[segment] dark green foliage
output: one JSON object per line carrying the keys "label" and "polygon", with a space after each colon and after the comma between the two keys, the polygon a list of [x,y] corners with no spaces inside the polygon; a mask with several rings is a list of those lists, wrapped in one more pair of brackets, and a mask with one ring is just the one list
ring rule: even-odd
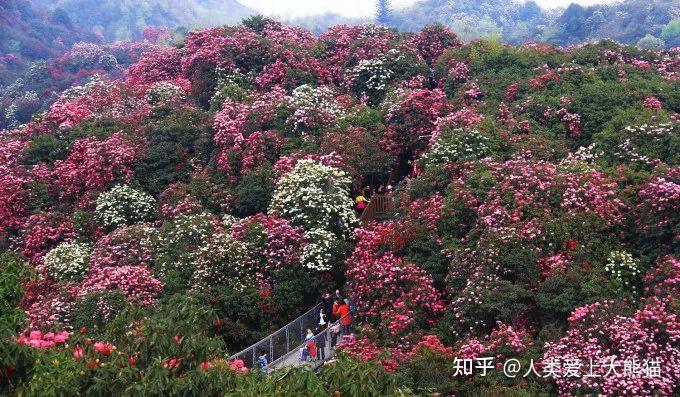
{"label": "dark green foliage", "polygon": [[403,366],[398,369],[397,374],[400,384],[407,386],[415,392],[423,393],[436,391],[446,395],[453,394],[457,389],[455,382],[453,360],[449,357],[439,354],[433,352],[428,349],[425,349],[420,352],[409,359]]}
{"label": "dark green foliage", "polygon": [[322,279],[319,275],[300,267],[288,269],[282,269],[275,273],[273,277],[275,283],[271,292],[271,296],[277,312],[282,314],[283,318],[293,319],[299,311],[299,308],[305,308],[313,306],[318,300],[319,292],[333,289],[334,285],[331,283]]}
{"label": "dark green foliage", "polygon": [[353,360],[345,359],[341,357],[336,365],[331,366],[321,373],[321,377],[325,382],[329,390],[335,390],[339,391],[341,396],[364,396],[371,397],[388,396],[396,394],[397,390],[397,385],[393,377],[383,368],[374,364],[357,360]]}
{"label": "dark green foliage", "polygon": [[206,156],[210,154],[213,145],[210,129],[210,121],[205,113],[197,110],[169,111],[169,108],[157,111],[155,123],[149,125],[146,132],[148,139],[148,150],[137,170],[137,177],[145,190],[155,195],[159,194],[169,185],[176,182],[185,182],[191,168],[191,163],[193,159],[201,163],[206,161]]}
{"label": "dark green foliage", "polygon": [[253,170],[248,171],[239,181],[236,187],[236,200],[235,211],[237,215],[243,217],[255,214],[259,212],[266,212],[272,195],[274,190],[274,177],[271,168],[264,166]]}
{"label": "dark green foliage", "polygon": [[32,277],[32,271],[24,260],[19,255],[12,253],[1,253],[0,258],[0,394],[4,394],[14,386],[29,371],[34,353],[32,349],[12,343],[7,343],[19,332],[23,330],[25,324],[23,311],[18,307],[21,300],[24,296],[24,288],[22,282],[26,281]]}
{"label": "dark green foliage", "polygon": [[67,156],[69,147],[70,147],[69,143],[51,134],[43,134],[41,135],[37,135],[31,142],[26,151],[26,158],[25,162],[28,164],[36,164],[42,162],[54,163],[57,160],[63,160]]}
{"label": "dark green foliage", "polygon": [[617,298],[616,285],[603,274],[601,269],[589,269],[582,265],[574,265],[564,274],[555,275],[546,279],[541,283],[535,296],[536,304],[536,316],[545,324],[553,323],[559,326],[566,326],[566,319],[575,308],[594,302]]}
{"label": "dark green foliage", "polygon": [[23,286],[22,282],[27,281],[31,275],[31,271],[27,263],[17,254],[8,252],[0,254],[0,332],[3,338],[7,335],[7,332],[15,332],[20,328],[23,323],[23,312],[17,307],[24,294]]}
{"label": "dark green foliage", "polygon": [[128,306],[127,298],[122,292],[118,291],[104,291],[106,292],[94,293],[83,298],[76,303],[70,318],[71,323],[74,329],[86,328],[87,332],[94,336],[102,335],[107,324],[120,312]]}
{"label": "dark green foliage", "polygon": [[425,237],[420,237],[409,244],[404,253],[406,262],[414,264],[428,271],[435,281],[435,286],[439,289],[443,288],[448,270],[449,260],[442,251],[442,247],[434,241]]}
{"label": "dark green foliage", "polygon": [[205,301],[209,302],[216,312],[222,324],[217,330],[230,348],[236,352],[248,346],[253,342],[261,339],[285,323],[280,317],[275,315],[274,306],[271,297],[261,296],[258,290],[252,287],[241,288],[237,289],[231,285],[213,287],[204,297]]}
{"label": "dark green foliage", "polygon": [[266,26],[266,20],[264,16],[260,14],[243,19],[242,24],[252,29],[256,32],[262,32]]}
{"label": "dark green foliage", "polygon": [[[210,357],[223,356],[226,352],[224,343],[215,333],[214,323],[218,319],[217,314],[211,307],[204,304],[197,296],[187,293],[174,295],[160,301],[153,310],[132,306],[122,312],[111,322],[106,331],[106,340],[110,341],[120,349],[129,352],[140,352],[139,361],[148,364],[161,358],[182,357],[196,365]],[[137,336],[133,335],[128,332],[132,323],[136,324]],[[175,336],[182,338],[179,344],[179,339],[175,341]],[[193,357],[186,357],[193,353]]]}

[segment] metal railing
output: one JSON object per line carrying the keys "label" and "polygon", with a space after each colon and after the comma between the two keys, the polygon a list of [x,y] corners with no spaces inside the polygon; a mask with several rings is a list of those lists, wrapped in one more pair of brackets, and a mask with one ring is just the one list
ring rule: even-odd
{"label": "metal railing", "polygon": [[[312,360],[312,368],[315,369],[321,366],[323,362],[333,358],[335,353],[335,347],[342,342],[343,335],[340,331],[340,320],[345,317],[353,315],[349,313],[329,325],[324,330],[314,335],[313,341],[315,342],[317,349],[323,349],[324,354],[317,360]],[[304,348],[309,341],[304,341],[294,348],[287,354],[273,361],[268,365],[272,369],[277,369],[285,367],[291,360],[294,363],[304,363],[298,360],[298,356],[300,349]]]}
{"label": "metal railing", "polygon": [[273,363],[288,355],[292,351],[297,350],[304,342],[306,334],[308,328],[315,329],[319,322],[319,313],[324,303],[319,303],[305,313],[273,333],[247,348],[229,357],[230,361],[236,359],[241,359],[247,368],[257,368],[257,359],[263,350],[267,355],[269,363]]}

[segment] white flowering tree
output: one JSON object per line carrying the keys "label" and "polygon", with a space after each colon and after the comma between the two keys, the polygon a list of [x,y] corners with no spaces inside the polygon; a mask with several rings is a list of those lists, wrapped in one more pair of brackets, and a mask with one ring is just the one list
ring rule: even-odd
{"label": "white flowering tree", "polygon": [[302,226],[305,230],[322,229],[333,233],[338,237],[347,238],[359,221],[354,212],[349,190],[351,181],[345,172],[336,168],[320,164],[312,160],[299,160],[293,170],[282,177],[277,184],[269,209],[270,213],[279,214],[297,226]]}
{"label": "white flowering tree", "polygon": [[370,103],[378,103],[386,91],[388,83],[394,74],[388,65],[388,60],[383,54],[378,57],[373,59],[362,60],[353,68],[348,72],[348,77],[355,92],[361,96],[368,98]]}
{"label": "white flowering tree", "polygon": [[607,262],[604,269],[616,280],[622,284],[623,289],[628,290],[637,291],[637,287],[636,285],[641,272],[640,267],[640,261],[632,256],[629,252],[616,250],[611,252],[608,256]]}
{"label": "white flowering tree", "polygon": [[152,196],[145,192],[137,190],[127,185],[117,185],[109,191],[99,195],[97,202],[95,213],[96,219],[100,222],[109,227],[117,227],[123,225],[130,225],[144,222],[153,219],[155,212],[155,200]]}
{"label": "white flowering tree", "polygon": [[54,279],[61,281],[76,281],[82,279],[88,268],[92,250],[92,246],[84,243],[70,242],[65,242],[60,244],[45,255],[43,259],[44,267],[47,274]]}
{"label": "white flowering tree", "polygon": [[333,261],[333,255],[337,252],[339,241],[337,237],[332,233],[323,229],[312,229],[304,234],[308,242],[303,249],[301,257],[301,262],[303,266],[311,270],[326,271],[331,270]]}
{"label": "white flowering tree", "polygon": [[256,281],[257,263],[251,260],[246,245],[242,242],[225,233],[221,233],[214,236],[208,243],[197,250],[194,257],[194,271],[192,279],[192,287],[201,290],[213,285],[222,285],[229,284],[238,288],[248,285],[253,285]]}
{"label": "white flowering tree", "polygon": [[287,106],[291,108],[293,113],[286,121],[293,131],[298,132],[314,134],[325,128],[331,127],[337,119],[345,115],[345,111],[337,102],[335,93],[329,87],[313,87],[310,85],[306,84],[295,88],[291,94],[286,100]]}
{"label": "white flowering tree", "polygon": [[482,158],[490,154],[489,139],[476,130],[450,129],[446,129],[441,132],[427,152],[421,157],[421,161],[425,167],[429,167],[464,160],[468,160]]}
{"label": "white flowering tree", "polygon": [[160,230],[162,237],[157,254],[154,272],[157,276],[164,278],[170,273],[177,271],[190,274],[194,259],[198,250],[206,245],[212,236],[220,232],[217,219],[207,212],[195,214],[182,214],[171,220],[164,223]]}
{"label": "white flowering tree", "polygon": [[172,83],[163,81],[155,84],[146,91],[145,99],[151,106],[172,105],[180,104],[186,100],[186,94],[182,88]]}

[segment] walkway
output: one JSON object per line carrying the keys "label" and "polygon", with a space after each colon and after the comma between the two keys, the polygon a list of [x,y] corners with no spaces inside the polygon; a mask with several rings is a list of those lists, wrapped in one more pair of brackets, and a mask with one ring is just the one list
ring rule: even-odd
{"label": "walkway", "polygon": [[[286,367],[296,367],[310,365],[315,368],[320,366],[323,362],[307,362],[299,360],[299,353],[305,344],[304,340],[307,329],[315,329],[319,322],[319,312],[322,307],[321,302],[305,313],[278,330],[245,349],[229,357],[229,360],[239,359],[243,360],[246,367],[250,369],[257,368],[257,359],[262,350],[266,353],[270,364],[270,368],[274,370]],[[335,347],[331,347],[330,342],[329,327],[315,337],[325,338],[325,360],[332,358],[335,352]]]}
{"label": "walkway", "polygon": [[256,368],[258,355],[263,351],[267,354],[268,361],[272,363],[287,355],[303,343],[306,332],[308,328],[314,329],[319,324],[319,312],[322,307],[321,302],[309,310],[283,327],[254,344],[243,350],[229,357],[230,361],[234,359],[239,359],[243,360],[246,367],[251,368]]}

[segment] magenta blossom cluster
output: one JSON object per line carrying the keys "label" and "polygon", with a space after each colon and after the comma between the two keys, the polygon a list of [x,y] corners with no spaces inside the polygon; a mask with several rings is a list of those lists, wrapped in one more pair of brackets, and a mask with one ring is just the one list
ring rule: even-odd
{"label": "magenta blossom cluster", "polygon": [[153,276],[147,267],[143,266],[117,266],[115,267],[92,267],[87,276],[82,282],[79,287],[79,296],[85,296],[94,292],[113,290],[121,290],[131,302],[143,305],[150,305],[154,303],[157,295],[162,291],[163,284]]}
{"label": "magenta blossom cluster", "polygon": [[62,345],[68,341],[70,335],[68,331],[54,332],[48,332],[44,333],[39,330],[32,330],[19,335],[16,339],[17,343],[37,348],[44,349],[50,348]]}
{"label": "magenta blossom cluster", "polygon": [[[576,376],[559,376],[552,378],[558,387],[561,396],[569,396],[576,392],[584,392],[602,395],[671,396],[680,380],[680,351],[676,347],[680,339],[680,323],[676,315],[670,313],[666,301],[654,298],[645,302],[644,306],[630,317],[606,313],[613,310],[614,302],[599,302],[583,307],[575,309],[569,319],[570,326],[565,336],[557,341],[547,343],[542,363],[567,361],[596,364],[580,366]],[[657,361],[661,370],[658,376],[652,376],[642,371],[650,360]]]}

